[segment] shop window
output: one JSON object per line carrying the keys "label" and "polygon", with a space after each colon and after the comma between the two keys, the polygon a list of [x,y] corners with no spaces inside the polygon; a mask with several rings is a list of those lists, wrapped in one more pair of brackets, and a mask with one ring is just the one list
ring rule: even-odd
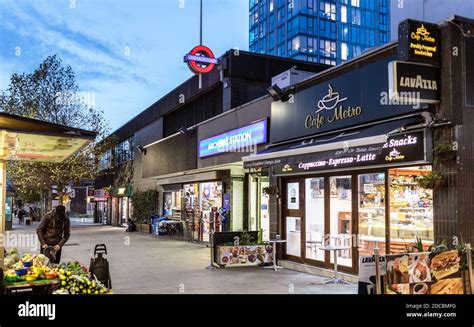
{"label": "shop window", "polygon": [[201,241],[205,242],[209,242],[209,234],[213,229],[218,232],[221,231],[220,224],[218,217],[218,209],[222,207],[222,182],[208,182],[206,183],[200,183],[199,187],[200,191],[200,207],[202,219],[201,220]]}
{"label": "shop window", "polygon": [[324,177],[319,177],[317,178],[307,178],[305,181],[305,219],[306,241],[306,258],[315,260],[324,261],[325,255],[324,251],[320,249],[324,244],[324,237],[325,233],[324,226],[325,215],[324,194]]}
{"label": "shop window", "polygon": [[286,244],[286,254],[288,255],[300,257],[301,255],[301,226],[302,220],[301,216],[299,216],[301,208],[300,207],[300,193],[299,182],[292,182],[286,184],[286,210],[291,211],[291,213],[286,218],[286,227],[285,225],[287,243]]}
{"label": "shop window", "polygon": [[433,231],[433,191],[421,188],[416,182],[416,177],[429,173],[431,170],[431,166],[420,166],[414,167],[392,169],[389,171],[390,183],[390,252],[393,253],[405,252],[408,245],[416,241],[417,238],[421,238],[425,246],[432,244],[434,240]]}
{"label": "shop window", "polygon": [[260,194],[259,196],[261,201],[260,206],[260,228],[262,232],[262,240],[267,242],[270,238],[270,226],[269,203],[269,197],[266,195],[264,195],[263,189],[269,186],[269,184],[268,180],[264,181],[261,181],[260,186]]}
{"label": "shop window", "polygon": [[379,253],[385,253],[385,216],[385,173],[360,174],[358,177],[359,197],[359,220],[358,224],[359,228],[359,256],[364,256],[373,255],[375,246],[379,248]]}
{"label": "shop window", "polygon": [[261,237],[263,241],[268,241],[270,237],[269,203],[269,197],[263,193],[263,189],[269,186],[269,181],[265,178],[255,177],[249,176],[249,213],[248,230],[253,231],[261,231]]}
{"label": "shop window", "polygon": [[[347,250],[337,251],[338,258],[337,259],[339,265],[350,267],[352,266],[351,242],[352,236],[352,176],[337,176],[329,178],[330,196],[330,230],[329,241],[330,245],[334,245],[347,247]],[[333,252],[331,254],[331,262],[334,263]]]}
{"label": "shop window", "polygon": [[243,222],[244,208],[243,204],[244,200],[243,195],[244,197],[244,184],[243,179],[234,178],[232,181],[232,196],[231,205],[232,211],[231,216],[232,224],[231,231],[242,231],[244,228]]}
{"label": "shop window", "polygon": [[198,184],[186,184],[183,186],[184,192],[184,202],[186,227],[186,232],[188,239],[198,241],[200,240],[200,213],[194,209],[199,207]]}
{"label": "shop window", "polygon": [[286,238],[287,242],[286,247],[286,254],[299,257],[301,252],[301,217],[286,217]]}

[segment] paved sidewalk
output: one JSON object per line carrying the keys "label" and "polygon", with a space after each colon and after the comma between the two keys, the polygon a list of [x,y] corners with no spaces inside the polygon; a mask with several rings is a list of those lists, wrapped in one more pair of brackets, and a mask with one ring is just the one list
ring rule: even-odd
{"label": "paved sidewalk", "polygon": [[[125,233],[123,229],[115,227],[98,225],[73,225],[70,239],[63,250],[63,260],[77,260],[88,266],[94,245],[100,243],[105,243],[109,251],[109,257],[114,293],[119,294],[230,294],[281,294],[296,293],[319,294],[353,294],[357,292],[356,284],[344,285],[324,285],[322,277],[284,269],[277,272],[259,267],[215,269],[211,270],[205,269],[209,264],[210,249],[201,245],[138,233]],[[26,233],[32,235],[35,231],[36,223],[32,226],[14,226],[13,234]]]}

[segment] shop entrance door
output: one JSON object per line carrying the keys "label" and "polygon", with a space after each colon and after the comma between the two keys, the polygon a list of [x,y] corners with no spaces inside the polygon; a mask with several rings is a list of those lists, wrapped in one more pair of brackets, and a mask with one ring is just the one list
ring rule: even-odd
{"label": "shop entrance door", "polygon": [[351,175],[344,176],[329,176],[329,223],[330,227],[329,232],[329,237],[326,243],[332,246],[344,247],[348,249],[337,251],[332,251],[328,254],[330,257],[330,263],[334,264],[334,255],[336,252],[337,258],[337,262],[339,266],[348,268],[350,272],[353,267],[353,237],[354,233],[353,228],[352,212],[353,196],[353,180]]}
{"label": "shop entrance door", "polygon": [[263,241],[268,241],[270,238],[269,228],[270,230],[269,209],[268,211],[269,197],[262,191],[270,185],[267,177],[256,177],[249,174],[249,189],[248,222],[248,231],[261,231],[261,237]]}
{"label": "shop entrance door", "polygon": [[321,249],[327,245],[348,247],[337,252],[337,258],[339,270],[349,272],[355,272],[356,267],[357,253],[353,251],[354,247],[353,238],[355,231],[353,225],[353,207],[355,203],[354,198],[356,194],[352,191],[356,189],[355,180],[352,175],[338,176],[327,176],[304,177],[287,179],[282,180],[282,208],[283,238],[287,240],[284,252],[284,258],[293,261],[332,269],[334,262],[334,251],[328,252]]}
{"label": "shop entrance door", "polygon": [[288,179],[283,184],[283,195],[284,199],[283,204],[283,228],[284,234],[283,238],[287,240],[285,244],[284,257],[291,260],[301,262],[303,245],[304,221],[304,187],[301,179]]}

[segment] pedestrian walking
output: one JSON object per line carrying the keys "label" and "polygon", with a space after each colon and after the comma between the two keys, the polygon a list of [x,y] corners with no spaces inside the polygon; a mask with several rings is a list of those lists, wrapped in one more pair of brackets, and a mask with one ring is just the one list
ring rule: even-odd
{"label": "pedestrian walking", "polygon": [[30,217],[32,222],[34,222],[36,219],[36,217],[34,209],[31,205],[29,208],[29,217]]}
{"label": "pedestrian walking", "polygon": [[23,207],[19,209],[18,215],[19,223],[22,224],[23,224],[25,215],[26,215],[26,209],[25,211]]}

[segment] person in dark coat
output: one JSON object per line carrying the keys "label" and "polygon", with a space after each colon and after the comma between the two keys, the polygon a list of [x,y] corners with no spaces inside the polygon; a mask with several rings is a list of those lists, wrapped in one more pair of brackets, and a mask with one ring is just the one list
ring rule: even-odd
{"label": "person in dark coat", "polygon": [[29,216],[32,222],[34,222],[36,220],[34,208],[33,207],[29,207]]}
{"label": "person in dark coat", "polygon": [[52,263],[60,263],[62,248],[68,240],[70,236],[70,221],[65,212],[65,207],[62,205],[58,205],[54,210],[46,214],[41,221],[36,231],[41,244],[41,252],[49,257]]}
{"label": "person in dark coat", "polygon": [[25,215],[26,215],[26,210],[23,209],[25,208],[20,208],[18,214],[19,223],[22,224],[23,224]]}

